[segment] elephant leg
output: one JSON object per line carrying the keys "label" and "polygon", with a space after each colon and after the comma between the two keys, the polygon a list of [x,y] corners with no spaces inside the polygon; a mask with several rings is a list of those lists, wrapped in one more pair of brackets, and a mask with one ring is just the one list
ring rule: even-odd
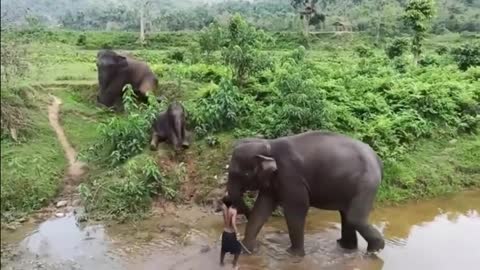
{"label": "elephant leg", "polygon": [[249,221],[250,214],[250,210],[248,206],[245,203],[243,199],[242,199],[238,202],[237,209],[237,213],[245,215],[245,216]]}
{"label": "elephant leg", "polygon": [[182,126],[181,134],[182,140],[182,147],[187,148],[189,148],[189,143],[187,138],[187,134],[185,126],[185,123],[183,123]]}
{"label": "elephant leg", "polygon": [[274,199],[268,194],[260,192],[256,200],[253,208],[248,220],[245,232],[244,240],[242,241],[245,247],[251,252],[252,252],[256,244],[256,238],[261,228],[271,215],[276,206]]}
{"label": "elephant leg", "polygon": [[152,151],[157,149],[158,143],[159,142],[157,134],[154,132],[153,131],[151,140],[150,144],[150,148]]}
{"label": "elephant leg", "polygon": [[174,147],[176,151],[177,149],[179,140],[176,134],[175,133],[174,129],[170,129],[169,132],[169,138],[170,142]]}
{"label": "elephant leg", "polygon": [[358,245],[357,237],[355,229],[348,221],[347,223],[346,212],[344,211],[340,211],[341,219],[341,239],[336,240],[342,248],[347,249],[355,249],[359,246]]}
{"label": "elephant leg", "polygon": [[352,200],[346,216],[347,222],[351,224],[360,234],[368,243],[367,251],[372,252],[379,251],[385,247],[385,242],[382,236],[378,230],[368,223],[368,217],[372,207],[375,194],[375,190],[371,191],[367,191],[363,193],[359,194]]}
{"label": "elephant leg", "polygon": [[308,210],[308,205],[301,204],[297,203],[288,203],[288,202],[283,205],[284,210],[284,214],[286,219],[291,245],[287,251],[291,254],[297,256],[305,256],[304,245],[304,232],[306,217]]}

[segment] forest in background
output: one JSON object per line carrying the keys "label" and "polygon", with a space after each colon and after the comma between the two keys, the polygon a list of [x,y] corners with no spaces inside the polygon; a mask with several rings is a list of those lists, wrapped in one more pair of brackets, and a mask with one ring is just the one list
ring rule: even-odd
{"label": "forest in background", "polygon": [[[298,31],[298,9],[294,8],[291,0],[186,0],[182,1],[168,0],[107,0],[103,1],[85,0],[5,0],[1,2],[2,25],[13,24],[18,26],[39,25],[46,27],[79,30],[107,30],[138,31],[140,27],[140,17],[144,18],[145,32],[201,30],[215,20],[226,24],[234,13],[239,13],[250,23],[258,28],[270,31]],[[349,23],[354,31],[379,32],[383,35],[390,36],[406,30],[400,22],[402,13],[408,1],[404,0],[314,0],[317,13],[325,16],[325,20],[314,20],[311,24],[312,29],[333,31],[334,23],[339,21]],[[480,0],[438,0],[436,4],[436,16],[432,22],[431,33],[442,34],[449,32],[480,32]]]}

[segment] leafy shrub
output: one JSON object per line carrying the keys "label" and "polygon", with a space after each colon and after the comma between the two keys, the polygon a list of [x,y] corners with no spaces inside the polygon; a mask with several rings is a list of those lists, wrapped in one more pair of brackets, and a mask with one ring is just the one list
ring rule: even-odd
{"label": "leafy shrub", "polygon": [[205,52],[208,56],[213,52],[223,47],[225,41],[226,35],[225,30],[217,21],[213,21],[208,27],[201,30],[199,36],[198,43],[201,51]]}
{"label": "leafy shrub", "polygon": [[469,43],[461,46],[452,50],[452,53],[456,62],[460,70],[465,71],[471,67],[475,67],[480,66],[480,43]]}
{"label": "leafy shrub", "polygon": [[354,48],[355,51],[359,57],[371,57],[373,55],[373,51],[369,48],[368,47],[363,45],[359,45]]}
{"label": "leafy shrub", "polygon": [[265,33],[261,31],[257,31],[254,27],[248,24],[241,16],[237,14],[231,19],[226,31],[226,44],[229,45],[222,48],[222,56],[225,64],[229,65],[232,70],[236,84],[241,87],[245,85],[245,83],[250,75],[255,75],[260,71],[268,68],[271,64],[266,54],[260,51],[266,39]]}
{"label": "leafy shrub", "polygon": [[82,34],[80,34],[77,40],[76,45],[79,46],[85,46],[86,44],[86,36],[83,32]]}
{"label": "leafy shrub", "polygon": [[439,55],[444,55],[448,53],[449,49],[448,47],[443,45],[439,45],[435,50],[435,52]]}
{"label": "leafy shrub", "polygon": [[407,51],[409,44],[409,40],[405,38],[394,38],[386,47],[386,52],[387,56],[391,59],[401,56]]}
{"label": "leafy shrub", "polygon": [[136,216],[141,215],[147,211],[151,206],[152,196],[159,194],[163,187],[165,195],[171,193],[170,186],[162,186],[165,182],[164,177],[160,171],[156,162],[153,158],[145,154],[141,154],[131,159],[123,165],[112,170],[99,175],[88,184],[81,184],[79,188],[82,199],[85,203],[86,210],[93,213],[119,219],[123,219],[132,215]]}
{"label": "leafy shrub", "polygon": [[186,77],[192,80],[200,82],[212,82],[217,84],[220,83],[221,79],[229,76],[228,69],[220,65],[194,64],[196,65],[189,65],[187,69],[183,72]]}
{"label": "leafy shrub", "polygon": [[419,65],[424,67],[429,66],[433,66],[431,65],[438,66],[438,59],[431,55],[427,55],[423,57],[418,61],[418,63]]}
{"label": "leafy shrub", "polygon": [[190,113],[189,121],[195,126],[196,133],[200,136],[204,136],[208,133],[226,130],[236,127],[243,119],[248,114],[252,100],[249,96],[240,93],[238,89],[230,80],[222,79],[217,90],[215,91],[210,91],[208,95],[204,97],[197,98],[193,103],[188,110]]}
{"label": "leafy shrub", "polygon": [[177,49],[170,52],[169,53],[167,57],[169,58],[167,59],[173,60],[175,62],[183,62],[185,58],[185,52],[183,50],[179,50]]}
{"label": "leafy shrub", "polygon": [[404,73],[407,72],[408,66],[409,68],[410,62],[406,57],[397,57],[393,59],[392,64],[395,69],[400,73]]}

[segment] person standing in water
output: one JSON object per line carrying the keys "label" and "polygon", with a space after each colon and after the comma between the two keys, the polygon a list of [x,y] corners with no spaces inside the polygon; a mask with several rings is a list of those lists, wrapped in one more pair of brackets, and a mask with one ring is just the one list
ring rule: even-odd
{"label": "person standing in water", "polygon": [[233,264],[234,269],[238,269],[237,263],[241,252],[241,245],[237,238],[237,233],[236,220],[237,212],[236,208],[232,205],[232,201],[230,199],[227,194],[222,200],[223,204],[223,208],[224,228],[222,235],[220,263],[222,267],[224,264],[224,258],[226,253],[230,253],[234,255]]}

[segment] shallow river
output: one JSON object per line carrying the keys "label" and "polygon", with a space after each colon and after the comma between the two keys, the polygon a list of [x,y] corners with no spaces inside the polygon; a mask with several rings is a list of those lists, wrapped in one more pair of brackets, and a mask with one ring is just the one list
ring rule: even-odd
{"label": "shallow river", "polygon": [[[438,270],[480,270],[480,191],[471,191],[452,196],[394,207],[376,209],[371,216],[371,220],[383,233],[386,239],[386,248],[375,255],[365,255],[366,243],[359,235],[360,247],[358,251],[347,252],[336,246],[336,239],[340,237],[339,213],[311,209],[307,219],[305,243],[307,256],[302,259],[289,257],[284,250],[290,245],[284,218],[271,218],[259,234],[260,248],[256,254],[239,258],[240,269],[314,269],[417,270],[433,269]],[[77,226],[73,215],[47,220],[39,225],[27,224],[13,232],[2,231],[2,246],[8,246],[9,259],[2,261],[2,269],[197,269],[206,270],[223,268],[218,266],[221,225],[222,220],[220,216],[211,214],[203,214],[183,224],[177,222],[182,217],[156,217],[141,223],[110,226],[98,225]],[[185,210],[184,216],[193,217],[196,210]],[[230,269],[231,258],[227,255],[226,265],[223,269]],[[244,224],[239,228],[242,233]]]}

